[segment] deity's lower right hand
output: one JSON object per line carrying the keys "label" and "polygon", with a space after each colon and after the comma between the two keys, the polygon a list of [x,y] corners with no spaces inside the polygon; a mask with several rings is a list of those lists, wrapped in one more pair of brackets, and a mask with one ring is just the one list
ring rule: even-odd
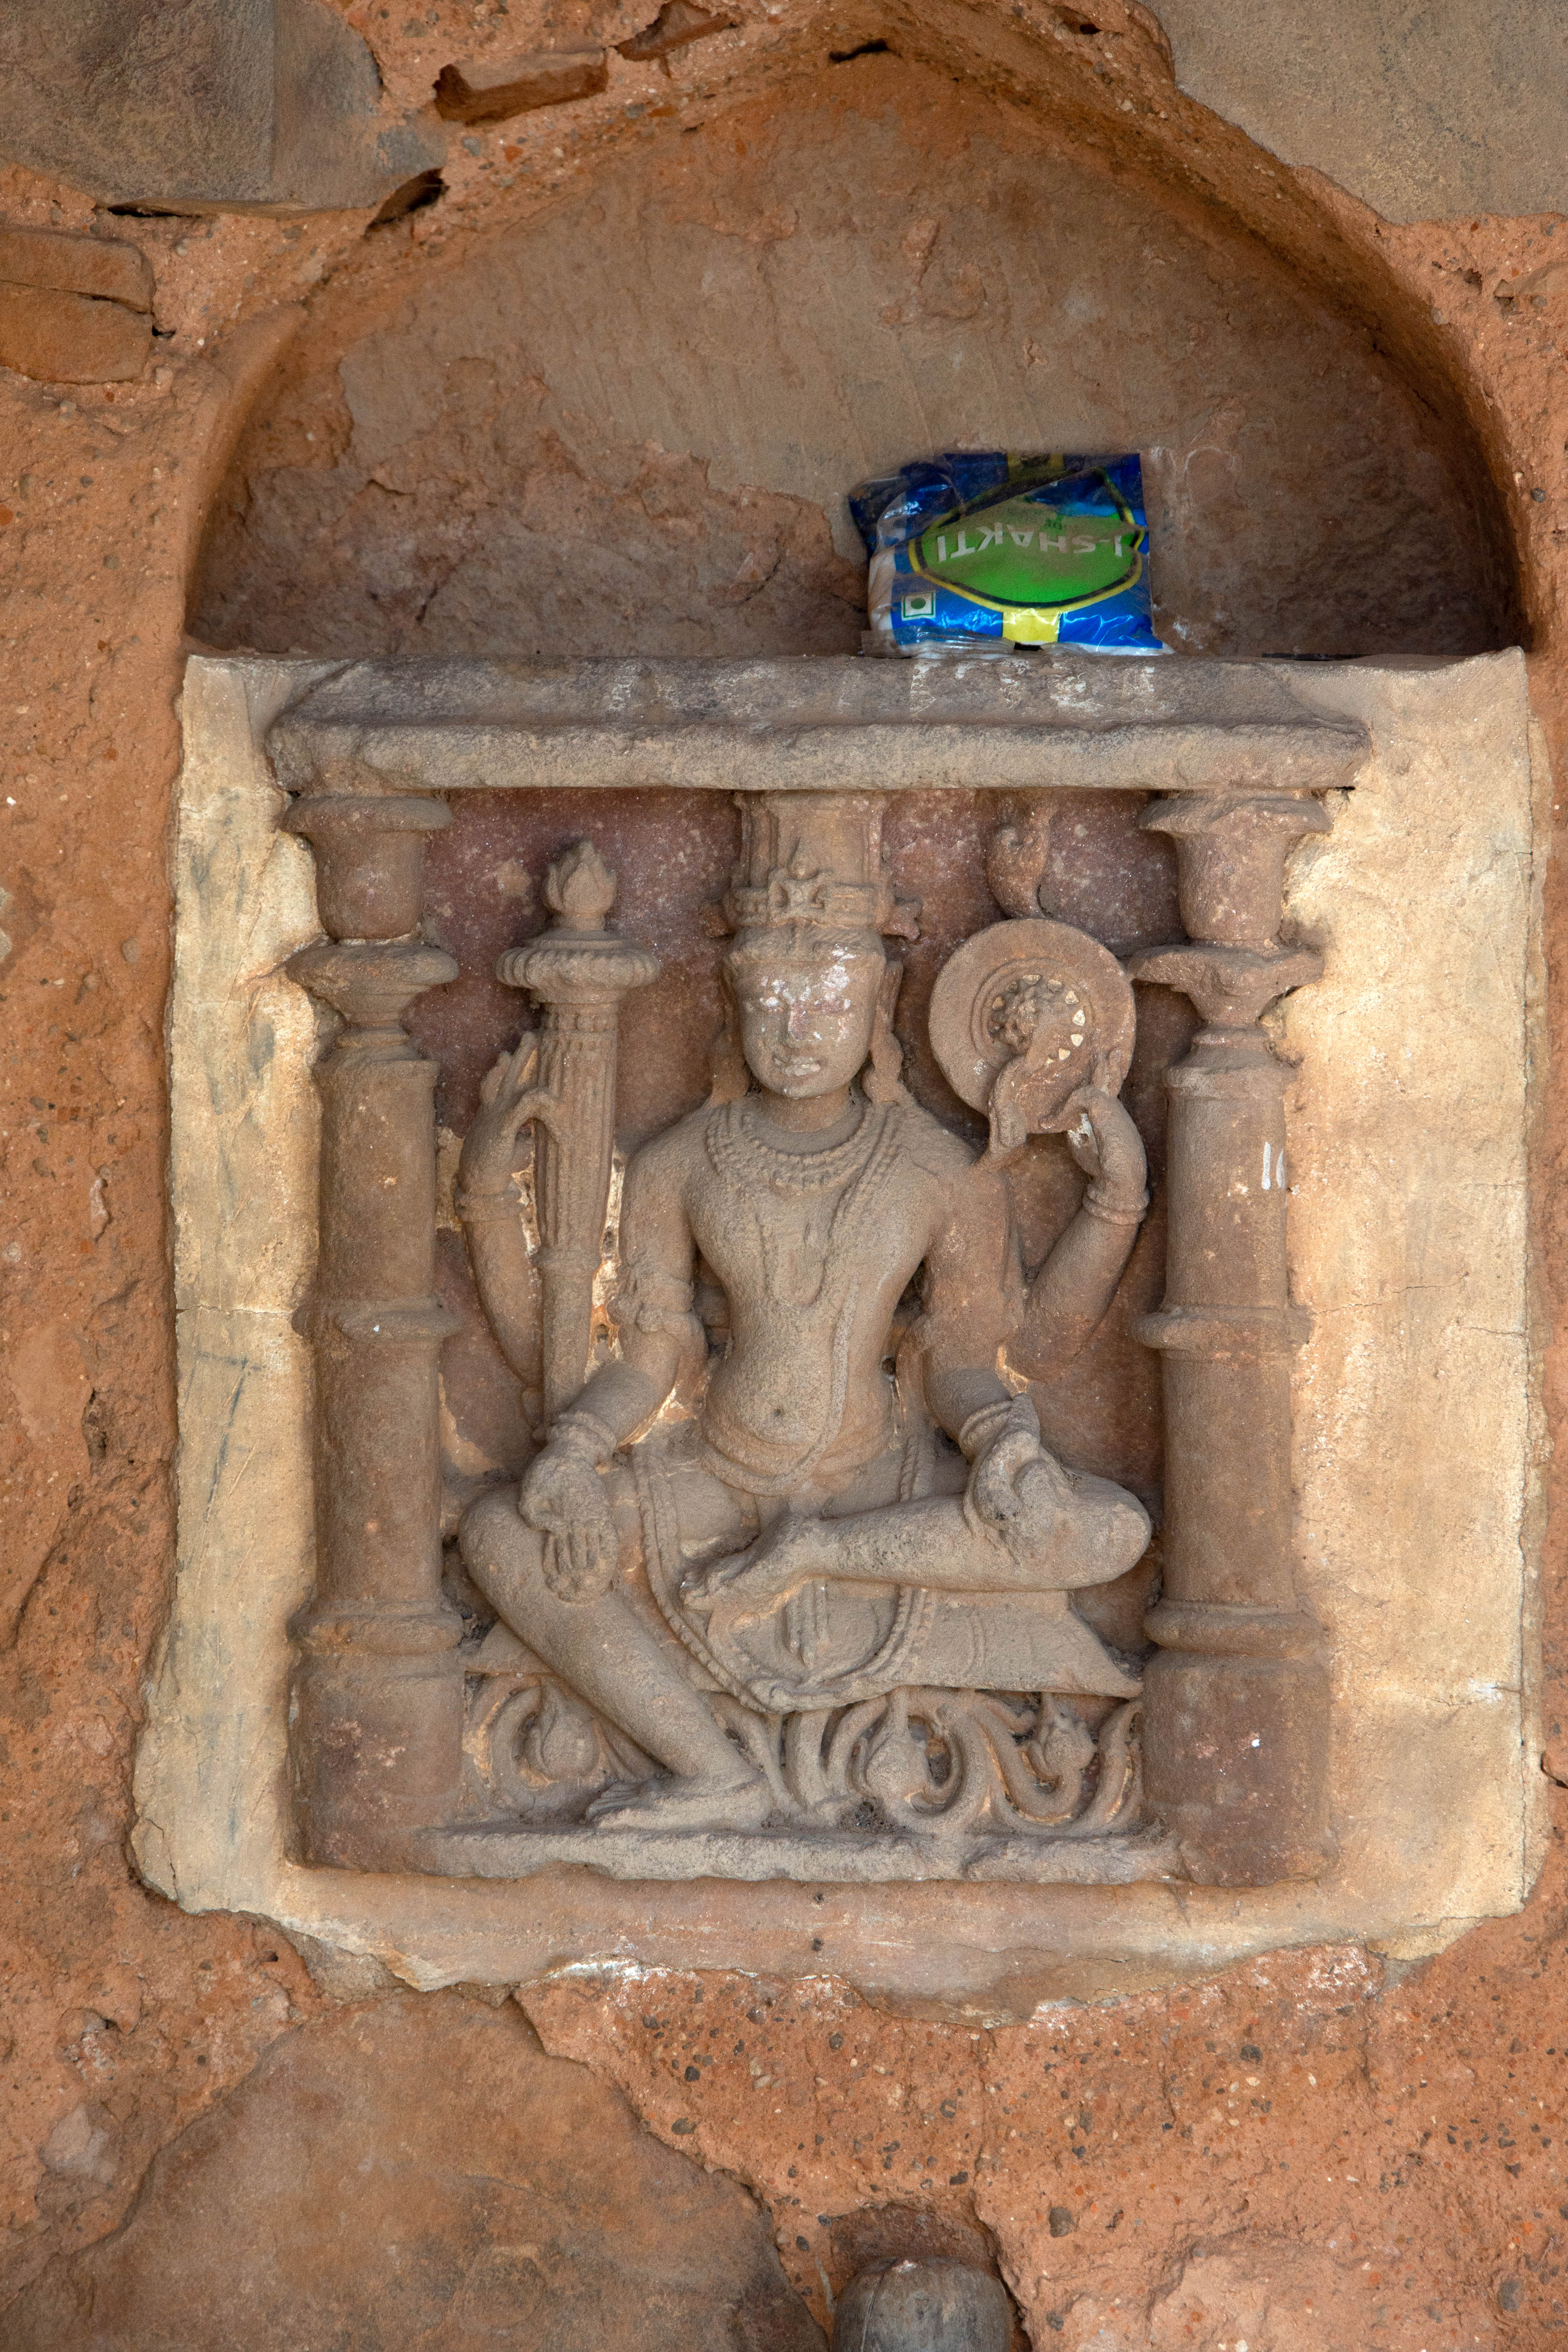
{"label": "deity's lower right hand", "polygon": [[546,1586],[557,1599],[569,1603],[583,1603],[603,1597],[613,1587],[617,1570],[616,1553],[581,1530],[545,1538],[542,1570]]}
{"label": "deity's lower right hand", "polygon": [[573,1453],[550,1448],[535,1462],[523,1484],[518,1502],[521,1517],[547,1538],[542,1567],[546,1583],[559,1599],[584,1600],[600,1595],[613,1585],[618,1568],[618,1534],[604,1483],[595,1466]]}

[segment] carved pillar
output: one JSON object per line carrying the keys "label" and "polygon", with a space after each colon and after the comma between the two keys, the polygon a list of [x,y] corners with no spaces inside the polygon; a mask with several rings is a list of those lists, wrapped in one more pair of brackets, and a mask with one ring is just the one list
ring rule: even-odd
{"label": "carved pillar", "polygon": [[453,958],[416,939],[425,835],[450,821],[437,800],[344,793],[304,797],[284,821],[315,845],[321,920],[331,936],[290,959],[290,976],[342,1015],[344,1026],[316,1072],[322,1102],[318,1279],[310,1318],[317,1377],[316,1446],[317,1589],[295,1632],[299,1651],[292,1727],[304,1849],[312,1862],[374,1868],[397,1866],[410,1832],[453,1819],[460,1790],[462,1684],[454,1655],[460,1621],[442,1595],[437,1350],[456,1322],[435,1296],[435,1150],[433,1097],[437,1066],[418,1055],[401,1021],[415,995],[458,976]]}
{"label": "carved pillar", "polygon": [[1329,1687],[1320,1626],[1298,1606],[1292,1570],[1290,1352],[1307,1334],[1310,1319],[1289,1298],[1283,1068],[1260,1023],[1272,1002],[1321,975],[1321,957],[1279,940],[1285,856],[1293,840],[1332,823],[1319,801],[1281,793],[1237,799],[1201,795],[1156,802],[1141,822],[1176,839],[1184,942],[1139,953],[1131,971],[1187,992],[1205,1020],[1189,1057],[1170,1072],[1169,1233],[1165,1301],[1138,1327],[1144,1343],[1163,1351],[1166,1460],[1163,1595],[1146,1622],[1161,1649],[1145,1672],[1145,1782],[1152,1809],[1176,1834],[1192,1874],[1205,1883],[1248,1885],[1318,1874],[1331,1852],[1324,1809]]}

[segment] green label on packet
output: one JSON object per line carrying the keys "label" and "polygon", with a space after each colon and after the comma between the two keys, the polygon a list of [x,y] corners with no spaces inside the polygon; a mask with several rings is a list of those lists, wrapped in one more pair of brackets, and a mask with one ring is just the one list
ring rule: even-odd
{"label": "green label on packet", "polygon": [[1006,604],[1062,605],[1101,595],[1137,577],[1143,533],[1137,524],[1114,514],[1065,513],[1020,496],[931,526],[910,546],[911,569],[942,583]]}

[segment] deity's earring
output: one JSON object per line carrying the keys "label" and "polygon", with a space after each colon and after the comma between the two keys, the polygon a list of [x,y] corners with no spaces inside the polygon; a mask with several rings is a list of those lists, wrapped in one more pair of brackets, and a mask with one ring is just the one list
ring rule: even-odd
{"label": "deity's earring", "polygon": [[711,1047],[711,1084],[708,1100],[710,1108],[738,1100],[748,1092],[752,1076],[742,1049],[737,1004],[727,974],[721,974],[722,1017]]}
{"label": "deity's earring", "polygon": [[901,1082],[902,1050],[893,1030],[893,1016],[903,974],[902,961],[889,956],[879,987],[867,1070],[861,1084],[868,1099],[879,1107],[910,1100]]}

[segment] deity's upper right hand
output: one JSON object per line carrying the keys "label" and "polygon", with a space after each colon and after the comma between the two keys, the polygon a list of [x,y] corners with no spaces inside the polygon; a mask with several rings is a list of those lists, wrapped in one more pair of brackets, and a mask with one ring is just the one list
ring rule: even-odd
{"label": "deity's upper right hand", "polygon": [[503,1053],[481,1082],[480,1103],[465,1139],[460,1158],[458,1181],[464,1192],[472,1195],[506,1192],[521,1152],[520,1135],[535,1098],[530,1084],[535,1065],[534,1039],[526,1035],[514,1052]]}

